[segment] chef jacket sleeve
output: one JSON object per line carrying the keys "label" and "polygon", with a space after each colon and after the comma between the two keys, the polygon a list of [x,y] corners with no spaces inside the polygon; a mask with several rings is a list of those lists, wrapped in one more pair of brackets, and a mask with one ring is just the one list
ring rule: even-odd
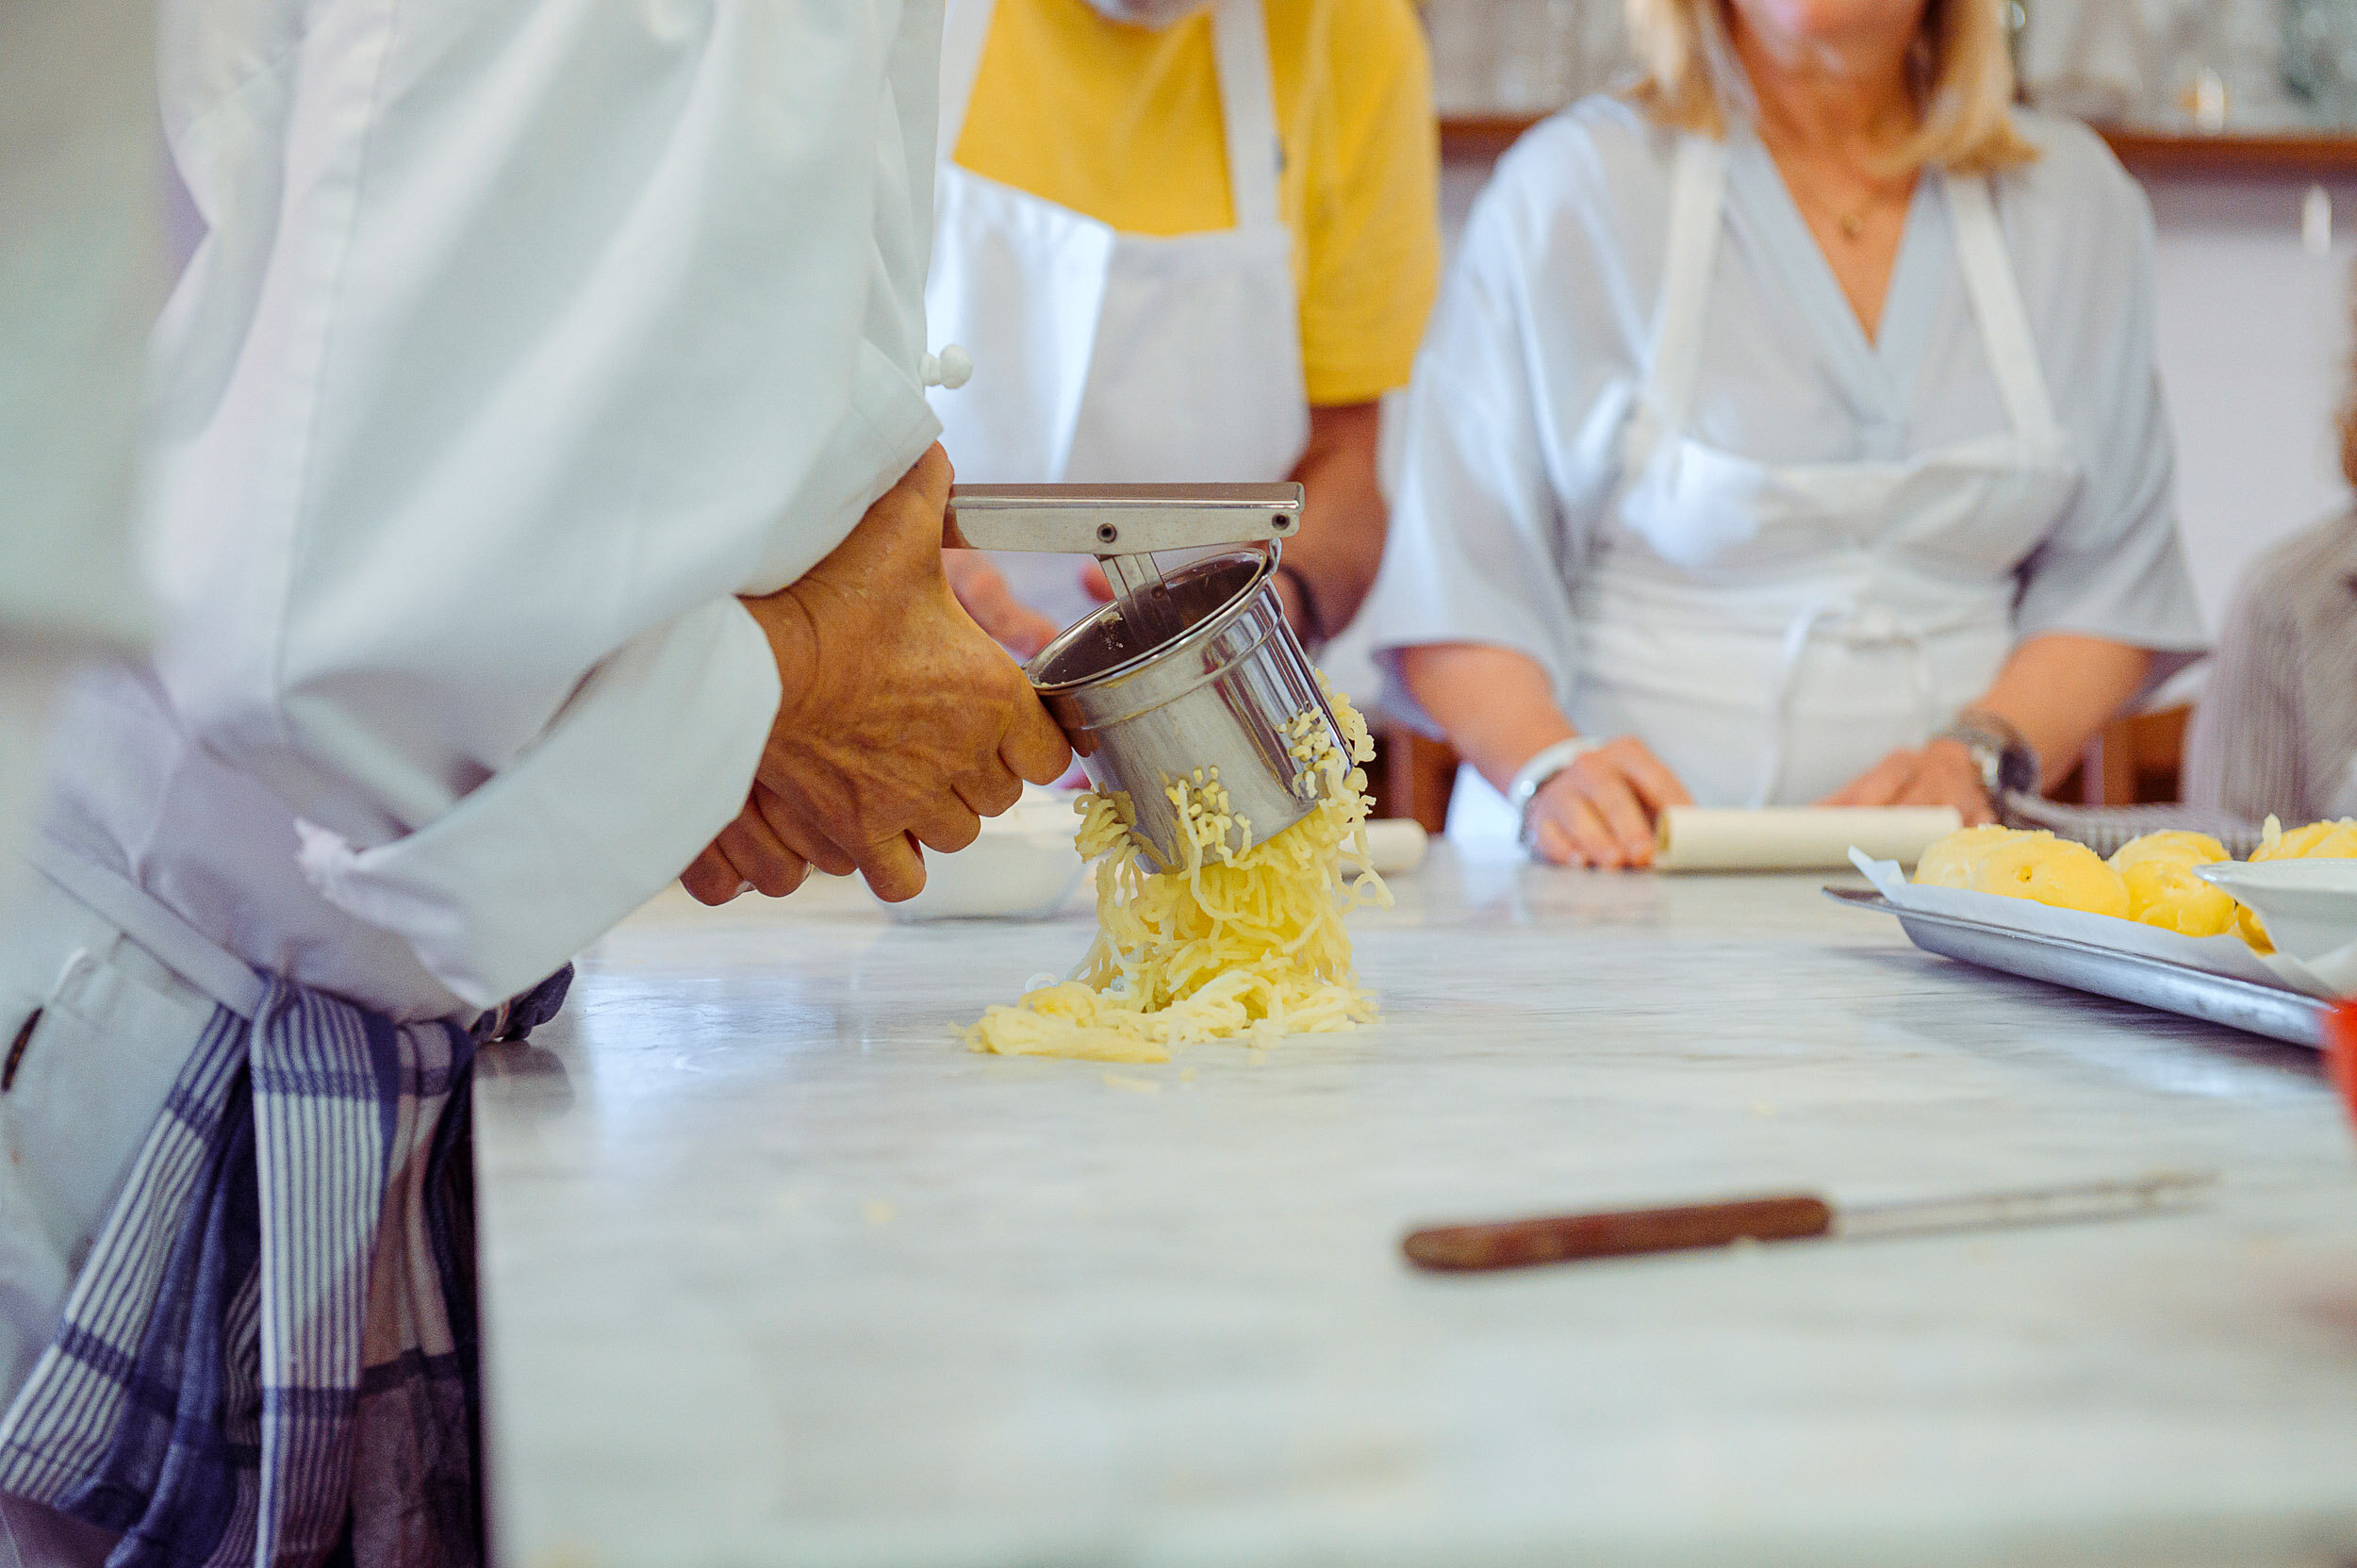
{"label": "chef jacket sleeve", "polygon": [[918,385],[936,85],[938,0],[709,0],[655,8],[587,0],[330,2],[258,68],[246,40],[186,6],[163,41],[166,136],[205,229],[159,333],[159,538],[173,633],[158,671],[198,738],[279,792],[307,822],[304,865],[329,899],[404,937],[456,996],[485,1005],[535,982],[673,877],[741,806],[779,695],[766,641],[733,596],[787,584],[827,553],[936,434]]}
{"label": "chef jacket sleeve", "polygon": [[[1408,393],[1386,554],[1365,615],[1385,680],[1383,709],[1438,733],[1398,677],[1398,651],[1419,645],[1475,642],[1522,652],[1545,670],[1558,703],[1567,701],[1573,682],[1571,584],[1579,570],[1592,507],[1564,508],[1541,423],[1542,404],[1567,412],[1574,432],[1561,455],[1585,471],[1561,477],[1574,497],[1594,490],[1629,403],[1626,379],[1610,375],[1595,347],[1597,303],[1619,292],[1596,281],[1580,239],[1562,220],[1577,204],[1535,199],[1523,173],[1570,142],[1555,127],[1544,127],[1515,150],[1475,208],[1442,290]],[[1547,277],[1547,300],[1534,304],[1526,279]]]}
{"label": "chef jacket sleeve", "polygon": [[2357,517],[2343,514],[2278,543],[2246,566],[2186,741],[2185,800],[2255,822],[2272,813],[2290,825],[2345,814],[2350,757],[2357,752],[2357,619],[2352,619],[2352,594],[2357,592]]}
{"label": "chef jacket sleeve", "polygon": [[2185,799],[2194,805],[2221,810],[2253,822],[2271,813],[2299,817],[2311,794],[2302,776],[2302,730],[2297,689],[2300,649],[2287,602],[2272,561],[2263,561],[2247,577],[2228,622],[2188,734],[2184,771]]}
{"label": "chef jacket sleeve", "polygon": [[2032,200],[2060,203],[2073,215],[2071,239],[2052,257],[2053,274],[2026,287],[2063,289],[2076,304],[2064,328],[2048,338],[2046,372],[2057,398],[2057,416],[2071,437],[2084,468],[2083,482],[2065,517],[2020,568],[2016,628],[2023,639],[2044,633],[2074,633],[2168,653],[2197,652],[2207,641],[2175,519],[2172,438],[2156,364],[2153,226],[2149,201],[2092,133],[2069,125],[2023,178],[2039,183]]}

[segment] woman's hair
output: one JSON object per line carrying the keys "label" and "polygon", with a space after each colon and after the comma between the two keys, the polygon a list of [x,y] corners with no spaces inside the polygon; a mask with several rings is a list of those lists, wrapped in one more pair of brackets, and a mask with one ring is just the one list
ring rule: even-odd
{"label": "woman's hair", "polygon": [[[2002,0],[1928,0],[1911,58],[1912,84],[1920,117],[1918,130],[1894,161],[1903,169],[1932,165],[1965,174],[1989,173],[2034,160],[2038,153],[2015,128],[2009,112],[2015,87]],[[1731,111],[1750,106],[1752,90],[1734,56],[1724,11],[1728,0],[1625,0],[1630,35],[1646,74],[1632,94],[1659,124],[1714,137],[1723,136]]]}

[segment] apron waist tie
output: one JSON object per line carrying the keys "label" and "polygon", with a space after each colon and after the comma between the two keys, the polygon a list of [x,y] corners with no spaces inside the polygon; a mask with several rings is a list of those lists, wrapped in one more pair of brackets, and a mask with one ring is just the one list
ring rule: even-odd
{"label": "apron waist tie", "polygon": [[59,888],[107,920],[219,1005],[249,1021],[258,1016],[269,988],[264,976],[207,937],[128,878],[85,856],[44,833],[36,832],[25,846],[26,859]]}
{"label": "apron waist tie", "polygon": [[[248,1022],[259,1017],[272,979],[208,938],[187,920],[121,873],[84,855],[48,834],[36,832],[24,848],[26,861],[63,891],[108,921],[214,1002]],[[519,1042],[559,1013],[574,973],[569,963],[551,977],[475,1018],[472,1031],[485,1039]]]}
{"label": "apron waist tie", "polygon": [[1763,754],[1761,775],[1752,804],[1762,808],[1775,799],[1785,772],[1792,701],[1800,662],[1821,629],[1832,626],[1834,635],[1852,647],[1895,644],[1907,649],[1919,718],[1919,744],[1928,739],[1937,723],[1936,684],[1924,630],[1903,619],[1885,605],[1845,602],[1818,606],[1799,613],[1785,630],[1768,708],[1769,730]]}

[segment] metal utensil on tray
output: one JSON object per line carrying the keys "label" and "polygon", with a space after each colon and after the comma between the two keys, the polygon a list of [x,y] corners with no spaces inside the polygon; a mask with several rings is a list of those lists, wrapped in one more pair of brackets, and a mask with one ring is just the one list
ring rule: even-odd
{"label": "metal utensil on tray", "polygon": [[[1304,712],[1316,714],[1340,745],[1339,729],[1273,587],[1282,540],[1298,530],[1303,489],[1297,485],[960,486],[951,490],[949,542],[982,549],[1092,554],[1104,564],[1116,599],[1058,635],[1025,669],[1099,790],[1128,799],[1133,829],[1156,862],[1167,867],[1182,863],[1184,837],[1168,792],[1179,779],[1216,772],[1237,822],[1229,840],[1239,853],[1301,819],[1317,803],[1316,788],[1294,753],[1294,721]],[[1246,546],[1190,559],[1164,573],[1156,554],[1226,547]]]}
{"label": "metal utensil on tray", "polygon": [[2206,834],[2216,837],[2231,855],[2246,856],[2261,843],[2261,827],[2220,811],[2172,803],[2102,807],[2076,806],[2018,792],[2007,792],[2002,804],[2006,826],[2047,829],[2062,838],[2077,841],[2107,857],[2133,839],[2152,832],[2178,830]]}

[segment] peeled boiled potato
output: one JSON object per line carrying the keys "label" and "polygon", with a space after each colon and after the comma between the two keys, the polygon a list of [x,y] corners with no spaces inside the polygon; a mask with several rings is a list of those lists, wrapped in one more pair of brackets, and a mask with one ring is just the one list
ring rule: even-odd
{"label": "peeled boiled potato", "polygon": [[2110,859],[2110,868],[2118,873],[2128,892],[2128,918],[2194,937],[2222,934],[2233,927],[2238,907],[2230,895],[2195,876],[2193,867],[2229,859],[2224,847],[2209,835],[2176,829],[2145,834],[2121,847]]}
{"label": "peeled boiled potato", "polygon": [[1974,871],[1983,858],[1997,846],[2018,838],[2052,838],[2052,834],[2042,830],[2031,832],[1996,825],[1986,825],[1958,830],[1935,842],[1920,855],[1913,880],[1918,884],[1960,888],[1970,887]]}
{"label": "peeled boiled potato", "polygon": [[2281,859],[2310,858],[2357,858],[2357,818],[2320,821],[2283,833],[2270,817],[2268,825],[2279,830],[2266,834],[2250,857],[2253,862]]}
{"label": "peeled boiled potato", "polygon": [[2121,877],[2089,849],[2078,842],[2033,834],[1997,844],[1980,858],[1969,885],[1972,890],[2032,900],[2053,907],[2126,918],[2130,908],[2129,891]]}
{"label": "peeled boiled potato", "polygon": [[[2262,842],[2250,857],[2252,862],[2284,859],[2321,858],[2357,858],[2357,817],[2320,821],[2285,833],[2272,815],[2266,821]],[[2264,953],[2275,950],[2259,916],[2247,907],[2237,907],[2235,927],[2254,949]]]}

